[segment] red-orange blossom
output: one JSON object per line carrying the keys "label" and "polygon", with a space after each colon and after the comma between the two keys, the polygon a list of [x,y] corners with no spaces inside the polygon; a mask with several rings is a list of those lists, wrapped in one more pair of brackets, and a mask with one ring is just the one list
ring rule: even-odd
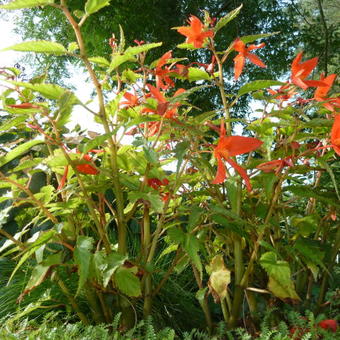
{"label": "red-orange blossom", "polygon": [[223,182],[227,176],[225,166],[223,160],[229,163],[240,175],[244,180],[248,191],[251,191],[251,187],[250,180],[245,170],[234,161],[231,157],[252,151],[256,149],[261,146],[263,142],[255,138],[250,137],[236,136],[226,136],[226,132],[224,122],[222,119],[220,129],[220,137],[218,143],[213,152],[214,156],[217,160],[217,172],[212,184],[219,184]]}

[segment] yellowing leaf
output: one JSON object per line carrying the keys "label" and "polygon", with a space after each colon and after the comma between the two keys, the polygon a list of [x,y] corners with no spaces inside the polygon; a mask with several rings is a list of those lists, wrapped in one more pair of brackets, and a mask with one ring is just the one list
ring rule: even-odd
{"label": "yellowing leaf", "polygon": [[227,287],[231,281],[230,276],[230,271],[226,267],[224,263],[223,256],[221,255],[216,255],[212,260],[210,264],[211,275],[208,284],[209,288],[214,298],[215,302],[219,302],[225,298],[227,294]]}

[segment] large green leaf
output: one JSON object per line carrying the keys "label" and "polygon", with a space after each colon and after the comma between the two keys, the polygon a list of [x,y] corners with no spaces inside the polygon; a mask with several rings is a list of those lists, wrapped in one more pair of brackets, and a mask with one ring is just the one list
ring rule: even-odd
{"label": "large green leaf", "polygon": [[0,157],[0,167],[1,167],[14,159],[30,150],[33,146],[44,143],[44,141],[42,140],[34,140],[21,144],[13,149],[8,153],[4,156]]}
{"label": "large green leaf", "polygon": [[101,66],[109,67],[110,65],[110,63],[107,59],[103,57],[98,56],[96,57],[90,57],[89,60],[90,61]]}
{"label": "large green leaf", "polygon": [[32,90],[39,93],[49,99],[59,99],[64,95],[66,91],[70,91],[67,89],[63,88],[60,86],[54,84],[42,83],[33,84],[24,82],[10,81],[9,82],[15,85],[20,86],[31,89]]}
{"label": "large green leaf", "polygon": [[48,230],[50,231],[42,232],[38,232],[39,237],[31,244],[26,248],[24,252],[21,256],[19,261],[11,274],[10,279],[9,277],[8,284],[9,284],[12,279],[17,271],[23,264],[27,260],[44,244],[47,244],[50,239],[56,234],[56,230]]}
{"label": "large green leaf", "polygon": [[211,78],[209,74],[204,70],[194,67],[189,67],[188,72],[188,79],[190,82],[193,81],[206,80],[210,80]]}
{"label": "large green leaf", "polygon": [[222,301],[227,295],[227,287],[231,280],[231,275],[230,271],[226,267],[222,255],[217,255],[211,260],[210,267],[210,276],[208,284],[215,301],[216,302]]}
{"label": "large green leaf", "polygon": [[28,41],[17,44],[11,46],[1,50],[2,51],[7,51],[11,50],[25,52],[31,52],[42,53],[59,55],[66,54],[68,53],[64,46],[58,43],[49,41],[41,40],[39,41]]}
{"label": "large green leaf", "polygon": [[35,266],[33,270],[30,278],[22,294],[21,293],[18,300],[22,300],[23,296],[27,294],[39,285],[45,280],[48,275],[49,271],[51,267],[60,264],[62,261],[62,253],[61,252],[54,254],[50,255],[41,263]]}
{"label": "large green leaf", "polygon": [[113,56],[113,57],[110,64],[109,72],[113,71],[115,69],[124,63],[128,61],[136,61],[135,57],[131,54],[127,54],[119,55],[120,54]]}
{"label": "large green leaf", "polygon": [[114,275],[114,280],[119,290],[123,293],[130,297],[139,297],[141,294],[141,285],[140,281],[136,275],[135,276],[137,267],[128,268],[124,267],[119,267],[116,271]]}
{"label": "large green leaf", "polygon": [[7,9],[12,10],[25,8],[29,8],[34,7],[43,6],[54,3],[54,0],[16,0],[9,2],[10,3],[4,5],[0,5],[0,9]]}
{"label": "large green leaf", "polygon": [[138,46],[128,47],[125,52],[125,54],[133,55],[137,55],[137,54],[148,51],[151,49],[158,47],[162,45],[162,42],[158,42],[160,43],[155,43],[143,44]]}
{"label": "large green leaf", "polygon": [[77,291],[77,296],[86,282],[89,276],[90,263],[92,255],[93,243],[94,241],[92,237],[82,236],[78,236],[74,253],[74,258],[75,262],[78,266],[79,281]]}
{"label": "large green leaf", "polygon": [[300,299],[295,290],[293,282],[291,278],[291,273],[289,265],[287,261],[277,260],[277,255],[273,252],[266,252],[261,256],[260,261],[261,266],[265,269],[269,277],[268,288],[274,295],[281,299],[291,299],[295,301]]}
{"label": "large green leaf", "polygon": [[324,269],[327,269],[322,261],[324,257],[325,253],[321,250],[319,241],[303,238],[299,238],[294,245],[294,249],[295,249],[304,257],[305,261],[305,263],[309,263],[311,262],[318,265]]}
{"label": "large green leaf", "polygon": [[239,7],[233,10],[219,20],[216,24],[214,28],[215,33],[236,17],[239,13],[243,5],[242,3]]}
{"label": "large green leaf", "polygon": [[123,265],[127,257],[121,254],[113,252],[108,255],[103,251],[97,251],[93,256],[95,271],[97,273],[97,277],[102,283],[105,288],[107,286],[113,274],[117,269],[119,267]]}
{"label": "large green leaf", "polygon": [[284,85],[284,83],[279,81],[271,80],[257,80],[246,84],[240,88],[238,92],[238,96],[241,96],[247,93],[261,89],[268,88],[272,86],[280,86]]}
{"label": "large green leaf", "polygon": [[185,237],[184,243],[182,245],[187,254],[194,265],[200,273],[201,277],[202,276],[202,272],[203,270],[200,256],[199,255],[200,244],[199,241],[194,235],[190,234],[186,234]]}
{"label": "large green leaf", "polygon": [[12,128],[22,124],[28,118],[25,116],[19,116],[12,119],[6,121],[0,125],[0,132],[3,131],[7,132]]}
{"label": "large green leaf", "polygon": [[92,14],[98,11],[104,7],[109,5],[110,4],[110,0],[88,0],[85,5],[85,10],[87,14]]}
{"label": "large green leaf", "polygon": [[112,133],[108,133],[100,135],[91,140],[85,144],[79,147],[79,150],[84,153],[86,153],[90,151],[92,149],[103,146],[104,142],[110,138],[115,132],[110,132]]}

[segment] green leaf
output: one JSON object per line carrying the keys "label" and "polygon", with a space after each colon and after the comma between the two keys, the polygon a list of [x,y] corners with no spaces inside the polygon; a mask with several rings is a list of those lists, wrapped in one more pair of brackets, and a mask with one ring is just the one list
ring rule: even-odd
{"label": "green leaf", "polygon": [[206,80],[210,80],[211,78],[209,74],[204,70],[200,69],[201,68],[190,67],[188,70],[188,79],[190,82],[193,81]]}
{"label": "green leaf", "polygon": [[42,140],[34,140],[21,144],[13,149],[8,153],[4,156],[0,157],[0,167],[1,167],[14,159],[30,150],[33,146],[44,143],[44,141]]}
{"label": "green leaf", "polygon": [[31,89],[32,90],[36,92],[38,92],[44,96],[49,99],[54,99],[56,100],[61,98],[68,89],[66,89],[54,84],[43,83],[39,84],[33,84],[24,82],[10,81],[9,82],[15,85],[20,86]]}
{"label": "green leaf", "polygon": [[131,54],[125,54],[121,55],[117,55],[113,56],[113,57],[110,64],[109,72],[113,71],[115,69],[121,65],[122,64],[128,61],[136,61],[136,58]]}
{"label": "green leaf", "polygon": [[273,80],[257,80],[246,84],[240,88],[238,92],[238,96],[241,96],[247,93],[261,89],[265,88],[269,88],[269,87],[278,85],[281,86],[285,83],[282,82]]}
{"label": "green leaf", "polygon": [[215,33],[218,31],[228,23],[232,20],[238,15],[240,11],[243,6],[243,4],[242,3],[239,7],[233,10],[219,20],[216,24],[214,28]]}
{"label": "green leaf", "polygon": [[60,251],[59,253],[53,254],[48,256],[42,263],[35,266],[33,270],[30,278],[25,288],[24,292],[20,295],[19,300],[25,295],[27,294],[43,282],[46,278],[51,267],[52,266],[60,264],[62,261],[62,254]]}
{"label": "green leaf", "polygon": [[39,236],[37,240],[30,244],[28,248],[26,248],[24,253],[25,254],[21,255],[20,259],[12,273],[9,279],[7,284],[9,284],[12,279],[17,271],[22,265],[28,259],[39,249],[41,245],[46,244],[47,244],[50,239],[56,234],[56,230],[50,230],[46,232],[38,232]]}
{"label": "green leaf", "polygon": [[210,267],[211,272],[208,284],[210,290],[213,296],[216,303],[223,300],[227,294],[227,287],[231,281],[231,275],[230,271],[226,267],[222,255],[217,255],[211,260]]}
{"label": "green leaf", "polygon": [[319,241],[303,238],[299,238],[294,245],[294,248],[305,258],[305,262],[306,264],[311,262],[318,265],[324,269],[327,269],[322,261],[324,258],[325,253],[321,251]]}
{"label": "green leaf", "polygon": [[262,38],[264,38],[281,33],[279,32],[272,32],[274,33],[269,33],[261,34],[251,35],[240,37],[240,40],[244,42],[246,44]]}
{"label": "green leaf", "polygon": [[90,61],[101,66],[109,67],[110,65],[110,63],[106,58],[98,56],[99,57],[93,57],[89,58],[89,62]]}
{"label": "green leaf", "polygon": [[184,141],[184,142],[177,143],[175,149],[175,156],[177,159],[177,164],[176,173],[178,176],[180,168],[183,161],[184,155],[186,154],[188,147],[189,149],[190,144],[188,141]]}
{"label": "green leaf", "polygon": [[301,236],[307,237],[311,234],[315,232],[319,223],[319,221],[315,215],[309,215],[302,217],[294,216],[291,218],[291,222],[294,227],[298,229],[298,234],[303,235]]}
{"label": "green leaf", "polygon": [[79,148],[81,152],[86,153],[92,149],[103,146],[104,142],[112,136],[115,132],[110,132],[112,133],[108,133],[101,135],[98,136],[93,139],[85,144],[85,145],[80,146],[80,148]]}
{"label": "green leaf", "polygon": [[197,205],[198,206],[192,206],[190,209],[191,213],[190,213],[188,222],[187,229],[189,232],[196,227],[199,222],[202,215],[203,215],[204,211],[202,208]]}
{"label": "green leaf", "polygon": [[86,282],[89,276],[90,263],[92,255],[93,243],[94,241],[92,237],[82,236],[78,236],[74,253],[74,258],[75,262],[78,266],[79,281],[76,295],[78,295],[80,291]]}
{"label": "green leaf", "polygon": [[204,301],[204,300],[208,287],[204,287],[206,288],[202,288],[197,291],[195,295],[196,298],[199,302],[201,305]]}
{"label": "green leaf", "polygon": [[190,234],[185,234],[185,237],[184,242],[182,245],[184,250],[185,250],[189,257],[192,262],[195,266],[199,272],[202,277],[203,272],[202,263],[201,264],[201,259],[198,253],[199,253],[200,244],[199,241],[194,235]]}
{"label": "green leaf", "polygon": [[141,285],[140,281],[137,276],[133,273],[134,269],[133,267],[131,268],[121,267],[116,270],[116,271],[114,275],[114,280],[119,290],[123,293],[130,297],[137,297],[141,296]]}
{"label": "green leaf", "polygon": [[24,8],[30,8],[35,7],[48,5],[54,3],[54,0],[16,0],[9,2],[10,3],[4,5],[0,5],[0,9],[7,9],[12,10]]}
{"label": "green leaf", "polygon": [[27,118],[26,116],[19,116],[7,121],[6,121],[0,125],[0,132],[3,131],[8,132],[12,127],[16,127],[24,122]]}
{"label": "green leaf", "polygon": [[107,255],[105,251],[97,251],[93,257],[95,269],[97,276],[102,282],[104,287],[108,287],[107,286],[113,274],[117,269],[118,267],[122,266],[127,258],[126,256],[118,253],[113,252]]}
{"label": "green leaf", "polygon": [[279,260],[274,252],[267,252],[262,255],[260,259],[260,264],[266,271],[269,277],[268,288],[274,295],[281,299],[289,299],[301,301],[295,290],[293,280],[292,282],[290,268],[288,262]]}
{"label": "green leaf", "polygon": [[332,197],[331,193],[329,192],[326,193],[321,191],[314,188],[313,189],[307,186],[301,185],[295,185],[293,186],[288,186],[284,188],[284,191],[289,191],[298,196],[308,198],[308,199],[312,197],[317,199],[318,200],[331,205],[333,206],[340,207],[340,203],[335,195]]}
{"label": "green leaf", "polygon": [[59,55],[66,54],[68,53],[64,46],[58,43],[49,41],[39,40],[41,41],[28,41],[24,42],[14,45],[11,46],[1,50],[2,51],[7,51],[11,50],[25,52],[31,52],[42,53]]}
{"label": "green leaf", "polygon": [[92,14],[98,11],[104,7],[109,5],[110,4],[110,0],[88,0],[85,5],[85,12],[88,14]]}
{"label": "green leaf", "polygon": [[125,52],[125,54],[134,55],[136,55],[140,53],[149,51],[151,49],[158,47],[162,45],[162,42],[158,42],[160,43],[155,43],[143,44],[138,46],[128,47]]}
{"label": "green leaf", "polygon": [[317,159],[317,160],[322,167],[327,170],[328,173],[331,178],[333,184],[338,198],[340,202],[340,198],[339,191],[337,181],[335,177],[334,173],[331,167],[327,162],[320,158]]}
{"label": "green leaf", "polygon": [[155,150],[145,147],[143,147],[144,154],[146,159],[149,163],[156,164],[159,162],[158,155]]}
{"label": "green leaf", "polygon": [[157,213],[161,213],[163,209],[164,204],[159,194],[157,193],[147,192],[149,193],[140,192],[136,191],[138,192],[129,192],[128,196],[130,201],[133,202],[138,201],[136,200],[141,199],[146,200],[150,202],[151,206]]}
{"label": "green leaf", "polygon": [[171,241],[177,244],[183,244],[185,240],[185,234],[181,229],[173,227],[167,230],[167,234],[170,238]]}

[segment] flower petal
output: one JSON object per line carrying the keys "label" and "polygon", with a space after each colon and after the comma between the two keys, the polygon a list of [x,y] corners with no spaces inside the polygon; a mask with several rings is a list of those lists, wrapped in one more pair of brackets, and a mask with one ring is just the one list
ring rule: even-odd
{"label": "flower petal", "polygon": [[215,156],[217,160],[218,164],[217,168],[217,172],[216,175],[214,179],[211,183],[214,184],[219,184],[223,183],[226,177],[226,171],[225,166],[220,155],[218,154],[215,155]]}
{"label": "flower petal", "polygon": [[240,166],[234,161],[230,158],[226,159],[226,160],[240,175],[244,180],[246,185],[246,187],[249,193],[252,189],[252,187],[251,185],[249,176],[247,174],[245,169],[244,169]]}

